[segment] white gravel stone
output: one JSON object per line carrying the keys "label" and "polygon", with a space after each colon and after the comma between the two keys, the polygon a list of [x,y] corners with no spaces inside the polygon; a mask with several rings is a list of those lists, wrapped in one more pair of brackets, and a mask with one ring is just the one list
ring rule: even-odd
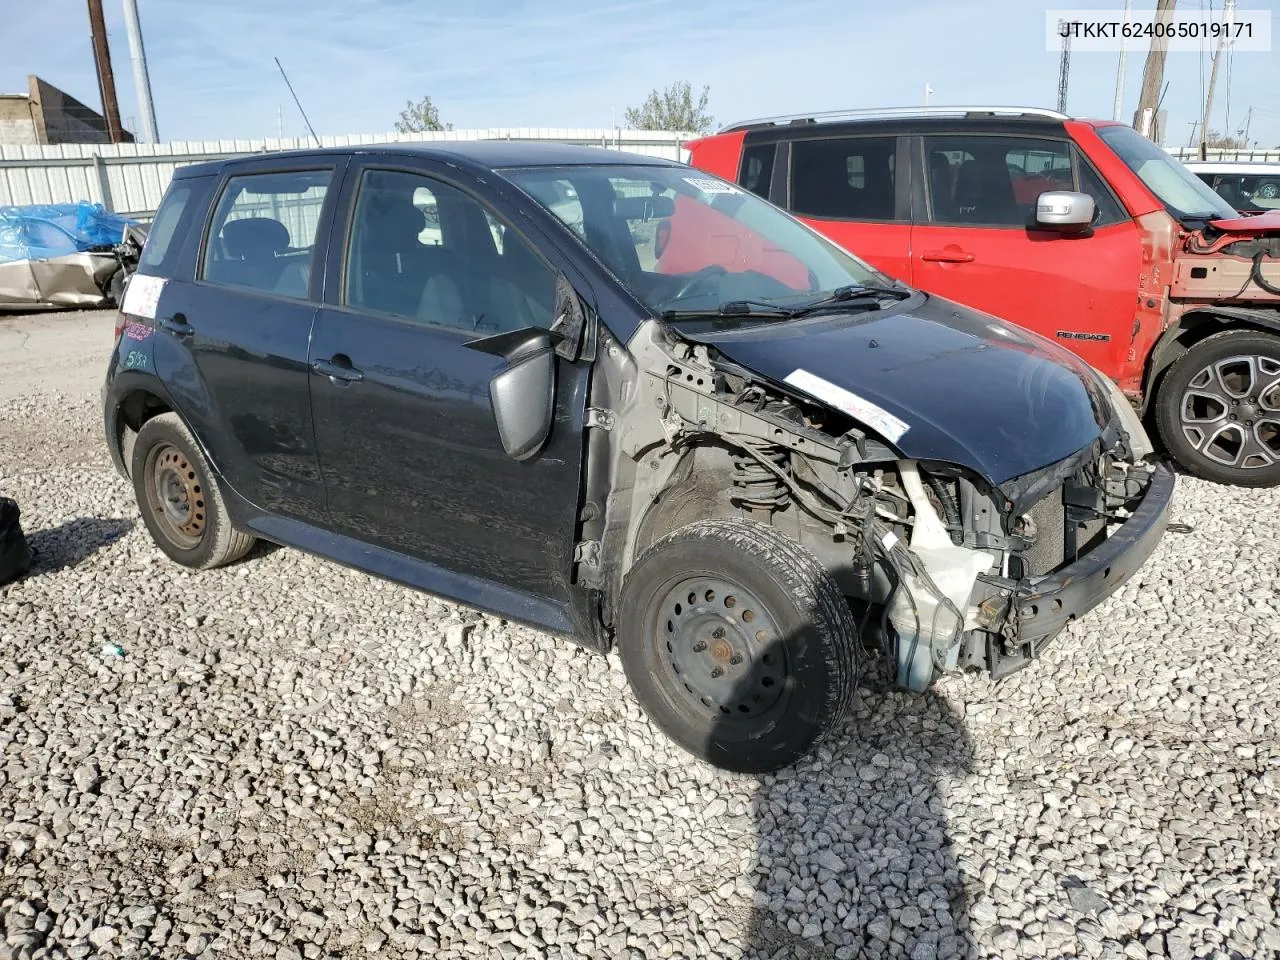
{"label": "white gravel stone", "polygon": [[[1168,534],[1147,567],[1097,610],[1071,626],[1038,663],[996,686],[977,674],[949,677],[922,697],[876,687],[862,691],[850,719],[797,768],[763,779],[731,777],[687,759],[644,719],[616,664],[545,635],[286,549],[262,549],[232,568],[195,575],[168,562],[144,533],[130,487],[108,464],[97,397],[112,315],[0,318],[0,492],[18,499],[38,560],[31,576],[0,591],[0,957],[415,957],[811,957],[936,958],[1078,956],[1259,957],[1280,955],[1276,850],[1280,833],[1280,491],[1228,489],[1181,477],[1173,514],[1193,532]],[[64,336],[30,336],[50,324]]]}

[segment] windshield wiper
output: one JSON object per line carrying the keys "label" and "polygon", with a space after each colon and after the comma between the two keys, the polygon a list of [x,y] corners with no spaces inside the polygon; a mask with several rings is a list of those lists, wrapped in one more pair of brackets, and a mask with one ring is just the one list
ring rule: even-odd
{"label": "windshield wiper", "polygon": [[911,297],[913,290],[879,285],[855,284],[837,288],[825,296],[791,308],[798,312],[794,315],[802,315],[833,306],[850,305],[854,302],[869,302],[879,306],[873,298],[880,296],[890,297],[900,301]]}
{"label": "windshield wiper", "polygon": [[782,320],[793,318],[798,315],[794,309],[763,301],[747,300],[735,300],[721,303],[716,308],[694,309],[668,309],[662,313],[662,319],[669,320],[714,318],[743,318]]}
{"label": "windshield wiper", "polygon": [[713,308],[685,310],[671,309],[663,312],[662,317],[667,320],[713,318],[743,318],[781,320],[798,318],[834,308],[851,309],[880,309],[879,297],[891,297],[896,300],[903,300],[910,297],[914,291],[897,287],[858,284],[841,287],[820,298],[794,305],[785,305],[770,301],[743,299],[726,301]]}

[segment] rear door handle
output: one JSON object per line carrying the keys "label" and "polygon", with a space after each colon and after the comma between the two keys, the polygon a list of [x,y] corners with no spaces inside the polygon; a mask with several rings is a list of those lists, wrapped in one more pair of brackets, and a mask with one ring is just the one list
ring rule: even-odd
{"label": "rear door handle", "polygon": [[926,250],[920,255],[923,261],[951,263],[965,263],[972,262],[975,258],[973,254],[956,249],[945,249],[941,250]]}
{"label": "rear door handle", "polygon": [[361,381],[364,375],[352,366],[350,358],[343,354],[338,354],[328,360],[317,360],[312,363],[312,370],[320,375],[328,377],[332,383],[341,384]]}
{"label": "rear door handle", "polygon": [[160,320],[159,325],[164,329],[181,338],[191,337],[194,333],[194,328],[188,323],[187,319],[183,313],[179,312],[169,317]]}

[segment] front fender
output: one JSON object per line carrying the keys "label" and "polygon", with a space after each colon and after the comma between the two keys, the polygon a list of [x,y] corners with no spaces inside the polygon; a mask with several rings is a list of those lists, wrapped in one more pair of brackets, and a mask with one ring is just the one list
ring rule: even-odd
{"label": "front fender", "polygon": [[1204,337],[1229,328],[1245,329],[1250,328],[1280,336],[1280,305],[1275,309],[1259,309],[1218,305],[1191,308],[1166,329],[1152,350],[1140,410],[1145,415],[1154,397],[1155,389],[1163,372]]}

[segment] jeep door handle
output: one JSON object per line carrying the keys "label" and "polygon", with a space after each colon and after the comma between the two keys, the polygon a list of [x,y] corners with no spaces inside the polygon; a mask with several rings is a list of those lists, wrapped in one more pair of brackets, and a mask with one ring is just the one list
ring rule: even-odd
{"label": "jeep door handle", "polygon": [[947,263],[965,263],[972,262],[975,258],[973,254],[965,252],[956,248],[937,250],[927,250],[921,253],[921,259],[925,261]]}
{"label": "jeep door handle", "polygon": [[361,381],[364,375],[352,366],[350,358],[343,354],[338,354],[328,360],[317,360],[312,363],[312,368],[317,374],[328,377],[331,382],[337,384],[343,384]]}
{"label": "jeep door handle", "polygon": [[181,338],[191,337],[194,333],[194,328],[191,327],[184,314],[179,312],[174,314],[170,317],[161,319],[159,322],[160,327],[168,331]]}

